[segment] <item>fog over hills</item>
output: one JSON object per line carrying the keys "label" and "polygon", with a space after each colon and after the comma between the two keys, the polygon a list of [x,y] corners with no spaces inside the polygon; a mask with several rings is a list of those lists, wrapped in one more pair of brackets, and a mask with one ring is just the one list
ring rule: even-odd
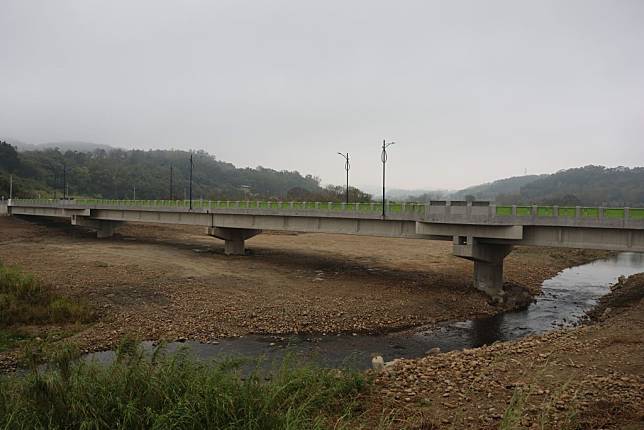
{"label": "fog over hills", "polygon": [[37,144],[28,143],[14,139],[8,138],[3,140],[15,147],[21,152],[25,151],[29,151],[49,149],[59,148],[60,151],[92,152],[98,149],[109,150],[116,149],[114,146],[83,141],[68,141],[48,142]]}
{"label": "fog over hills", "polygon": [[549,176],[548,174],[543,174],[539,175],[529,175],[519,176],[501,179],[491,182],[473,186],[460,190],[451,194],[450,197],[454,199],[464,199],[468,196],[473,196],[480,200],[494,200],[499,194],[514,194],[519,193],[522,187],[541,178]]}
{"label": "fog over hills", "polygon": [[[70,189],[80,195],[111,198],[125,198],[135,185],[140,198],[162,198],[167,194],[166,185],[169,166],[174,165],[177,172],[177,191],[180,195],[184,192],[189,152],[173,150],[126,150],[89,142],[77,141],[52,142],[35,145],[8,138],[0,161],[0,190],[6,194],[8,190],[8,173],[12,172],[19,187],[25,197],[52,194],[59,188],[63,162],[67,164]],[[462,200],[478,200],[520,204],[595,205],[627,205],[644,207],[644,167],[609,167],[590,165],[547,174],[516,176],[465,188],[457,191],[441,189],[403,189],[391,187],[387,189],[387,199],[399,201]],[[271,198],[294,200],[343,200],[344,181],[338,178],[339,185],[322,186],[319,178],[296,171],[280,171],[259,166],[255,168],[239,168],[203,151],[194,152],[196,165],[195,189],[206,198]],[[352,190],[353,200],[366,201],[369,197],[364,190],[375,200],[381,200],[383,187],[371,185]]]}

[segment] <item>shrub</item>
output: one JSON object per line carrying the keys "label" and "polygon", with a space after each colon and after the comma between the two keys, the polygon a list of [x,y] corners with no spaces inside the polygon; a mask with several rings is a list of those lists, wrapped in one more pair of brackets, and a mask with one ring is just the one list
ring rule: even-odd
{"label": "shrub", "polygon": [[86,304],[63,297],[53,293],[50,287],[39,282],[31,275],[22,272],[16,268],[0,265],[0,326],[21,323],[40,324],[51,323],[86,322],[92,319],[92,312]]}

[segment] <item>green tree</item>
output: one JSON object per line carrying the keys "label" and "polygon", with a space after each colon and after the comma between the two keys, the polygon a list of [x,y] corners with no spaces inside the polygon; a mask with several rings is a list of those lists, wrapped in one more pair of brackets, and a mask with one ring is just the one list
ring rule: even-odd
{"label": "green tree", "polygon": [[0,141],[0,169],[5,171],[12,172],[16,170],[19,166],[20,162],[16,148],[4,141]]}

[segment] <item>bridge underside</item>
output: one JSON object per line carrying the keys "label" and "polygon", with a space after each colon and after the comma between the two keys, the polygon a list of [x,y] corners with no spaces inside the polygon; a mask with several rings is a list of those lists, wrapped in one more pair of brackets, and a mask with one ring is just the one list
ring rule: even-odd
{"label": "bridge underside", "polygon": [[644,252],[644,230],[612,227],[603,228],[568,225],[504,225],[483,223],[433,222],[399,219],[382,219],[378,217],[353,218],[336,216],[293,216],[277,214],[253,214],[150,210],[132,208],[122,209],[101,209],[13,206],[9,208],[12,215],[42,216],[70,218],[73,225],[78,225],[96,230],[99,238],[110,237],[122,222],[131,222],[190,225],[206,227],[209,235],[225,241],[225,254],[230,255],[243,255],[245,251],[245,241],[265,230],[345,234],[453,241],[453,254],[474,262],[474,286],[495,298],[502,297],[503,273],[503,261],[514,245],[542,246]]}

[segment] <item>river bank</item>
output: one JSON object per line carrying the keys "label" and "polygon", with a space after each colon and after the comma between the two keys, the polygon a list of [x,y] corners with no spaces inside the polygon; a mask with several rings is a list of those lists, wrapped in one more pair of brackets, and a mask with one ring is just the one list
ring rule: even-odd
{"label": "river bank", "polygon": [[644,274],[638,274],[620,282],[590,314],[589,322],[581,326],[528,337],[517,341],[497,343],[479,348],[444,353],[411,360],[400,360],[375,376],[376,388],[367,402],[374,416],[392,415],[392,428],[422,428],[443,429],[460,428],[483,429],[511,428],[540,429],[641,429],[644,423],[644,303]]}
{"label": "river bank", "polygon": [[[290,356],[304,362],[312,362],[324,367],[362,370],[371,368],[372,358],[377,355],[388,361],[404,358],[417,358],[426,355],[428,351],[449,351],[475,348],[501,341],[516,340],[525,337],[579,324],[586,313],[595,305],[597,300],[608,293],[613,284],[626,276],[644,271],[644,255],[633,253],[622,253],[615,256],[568,268],[543,283],[541,294],[526,308],[469,320],[434,324],[386,334],[365,335],[361,334],[313,335],[287,335],[283,336],[251,335],[235,338],[228,338],[209,343],[201,343],[188,340],[168,343],[165,347],[171,352],[187,347],[196,358],[203,360],[220,359],[227,356],[243,357],[253,361],[261,357],[266,365]],[[87,359],[109,364],[115,357],[114,350],[88,354]],[[142,342],[143,348],[151,353],[157,342]]]}
{"label": "river bank", "polygon": [[[366,334],[399,331],[407,328],[496,314],[504,309],[489,303],[486,296],[472,288],[472,263],[451,255],[451,244],[447,242],[315,234],[262,234],[249,241],[250,256],[244,257],[224,257],[222,243],[204,235],[201,229],[161,226],[124,225],[115,239],[97,241],[92,233],[61,223],[34,224],[12,217],[1,217],[0,258],[6,265],[19,265],[62,295],[87,301],[98,313],[97,323],[71,327],[26,327],[26,335],[47,340],[69,337],[85,351],[111,350],[126,335],[141,339],[189,340],[205,343],[254,334],[283,336],[296,335]],[[536,295],[542,282],[564,268],[605,256],[605,252],[536,248],[517,248],[506,260],[506,280],[524,286]],[[15,363],[15,351],[0,353],[0,363]]]}

